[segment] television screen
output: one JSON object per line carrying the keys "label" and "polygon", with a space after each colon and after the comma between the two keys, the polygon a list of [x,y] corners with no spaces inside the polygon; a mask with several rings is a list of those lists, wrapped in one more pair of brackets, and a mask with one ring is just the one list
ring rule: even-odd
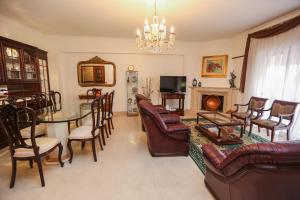
{"label": "television screen", "polygon": [[186,92],[186,76],[160,76],[160,92],[173,92],[171,93],[178,92]]}

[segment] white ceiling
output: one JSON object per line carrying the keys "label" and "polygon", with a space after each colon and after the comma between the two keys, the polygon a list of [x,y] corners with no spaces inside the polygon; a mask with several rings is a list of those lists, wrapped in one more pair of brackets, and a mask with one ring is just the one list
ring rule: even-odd
{"label": "white ceiling", "polygon": [[[45,33],[50,34],[89,36],[128,37],[133,38],[137,28],[142,28],[145,18],[151,19],[153,15],[153,0],[0,0],[0,14],[17,20],[33,28]],[[157,0],[158,8],[158,16],[166,19],[168,25],[174,25],[177,39],[184,40],[209,40],[228,37],[254,27],[274,18],[294,10],[300,8],[300,0]]]}

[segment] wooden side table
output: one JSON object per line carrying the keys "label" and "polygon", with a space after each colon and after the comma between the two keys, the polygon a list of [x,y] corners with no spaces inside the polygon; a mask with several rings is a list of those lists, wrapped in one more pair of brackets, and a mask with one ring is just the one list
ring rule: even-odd
{"label": "wooden side table", "polygon": [[177,110],[176,108],[176,111],[171,111],[171,113],[173,113],[177,114],[181,116],[184,116],[184,106],[185,94],[183,93],[161,93],[162,103],[163,106],[166,107],[166,100],[169,99],[177,99],[178,101],[179,106]]}

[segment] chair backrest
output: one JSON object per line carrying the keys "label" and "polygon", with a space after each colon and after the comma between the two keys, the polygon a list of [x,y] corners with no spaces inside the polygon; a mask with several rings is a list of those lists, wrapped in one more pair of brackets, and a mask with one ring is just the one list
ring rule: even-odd
{"label": "chair backrest", "polygon": [[95,133],[95,132],[99,126],[99,125],[101,121],[101,107],[103,103],[103,98],[105,98],[101,96],[101,97],[94,99],[91,104],[91,108],[92,124],[92,133],[94,137]]}
{"label": "chair backrest", "polygon": [[50,102],[52,105],[61,104],[61,98],[62,100],[61,93],[57,91],[49,91],[49,98]]}
{"label": "chair backrest", "polygon": [[141,94],[137,94],[135,95],[137,104],[140,102],[138,101],[144,100],[149,101],[149,99],[145,96]]}
{"label": "chair backrest", "polygon": [[115,91],[114,90],[108,94],[107,98],[108,112],[108,113],[113,114],[113,107],[114,95]]}
{"label": "chair backrest", "polygon": [[32,104],[34,109],[41,109],[48,106],[48,99],[46,95],[42,93],[37,93],[33,95],[32,94],[31,101],[32,99]]}
{"label": "chair backrest", "polygon": [[[35,134],[36,116],[35,112],[33,109],[26,107],[18,108],[14,105],[8,104],[10,105],[6,105],[1,109],[0,118],[0,126],[1,130],[6,136],[7,137],[12,155],[14,154],[15,149],[20,148],[32,148],[34,151],[35,155],[38,155],[39,148],[36,144],[35,139]],[[26,144],[25,141],[22,137],[20,131],[20,124],[26,124],[30,126],[31,128],[31,145]],[[26,120],[28,121],[23,121],[19,120],[22,118],[22,120]],[[21,117],[25,115],[27,116],[25,117]]]}
{"label": "chair backrest", "polygon": [[270,117],[279,117],[279,115],[290,115],[290,114],[292,115],[288,117],[284,117],[284,119],[291,120],[293,120],[294,115],[296,108],[299,103],[295,102],[284,101],[280,100],[274,100],[272,104],[271,112],[270,113]]}
{"label": "chair backrest", "polygon": [[266,98],[256,97],[252,96],[249,101],[248,110],[255,109],[264,109],[266,103],[268,99]]}
{"label": "chair backrest", "polygon": [[62,97],[60,92],[56,91],[49,91],[49,101],[50,105],[52,105],[54,110],[58,110],[57,111],[62,109]]}
{"label": "chair backrest", "polygon": [[160,115],[155,107],[147,100],[142,100],[138,103],[140,110],[140,112],[143,122],[145,122],[146,128],[147,129],[148,120],[150,120],[153,122],[149,124],[151,124],[157,126],[160,130],[161,131],[165,131],[167,128],[166,124],[163,121]]}
{"label": "chair backrest", "polygon": [[2,104],[3,106],[9,104],[14,105],[18,107],[27,107],[28,103],[27,105],[27,99],[24,97],[9,96],[8,98],[7,96],[7,99],[2,100]]}

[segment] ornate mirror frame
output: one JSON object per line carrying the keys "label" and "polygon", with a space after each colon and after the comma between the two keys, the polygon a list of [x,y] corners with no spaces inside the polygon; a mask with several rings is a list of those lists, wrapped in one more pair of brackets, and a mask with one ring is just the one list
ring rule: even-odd
{"label": "ornate mirror frame", "polygon": [[[86,61],[80,61],[77,65],[78,83],[81,87],[99,86],[109,87],[113,87],[116,83],[116,66],[113,62],[107,61],[104,60],[97,56],[94,57]],[[113,67],[113,83],[107,83],[109,84],[103,83],[83,83],[81,78],[82,74],[81,67],[86,65],[87,66],[95,66],[112,65]]]}

